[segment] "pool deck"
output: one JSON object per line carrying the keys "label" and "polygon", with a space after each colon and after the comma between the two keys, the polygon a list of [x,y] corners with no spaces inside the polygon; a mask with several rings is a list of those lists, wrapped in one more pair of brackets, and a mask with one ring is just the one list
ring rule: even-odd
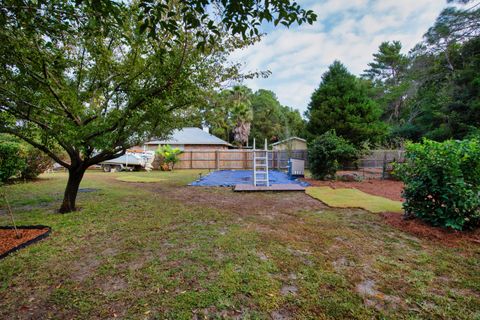
{"label": "pool deck", "polygon": [[236,192],[252,192],[263,191],[261,192],[268,191],[305,191],[305,187],[302,186],[298,184],[275,184],[268,186],[255,186],[252,184],[236,184],[233,190]]}

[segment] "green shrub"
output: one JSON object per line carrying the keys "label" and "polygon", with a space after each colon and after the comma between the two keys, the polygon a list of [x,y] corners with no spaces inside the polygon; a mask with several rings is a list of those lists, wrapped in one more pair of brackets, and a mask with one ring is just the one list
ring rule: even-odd
{"label": "green shrub", "polygon": [[4,141],[0,141],[0,182],[4,182],[11,178],[19,175],[21,171],[25,168],[25,161],[21,144],[14,142]]}
{"label": "green shrub", "polygon": [[32,179],[37,177],[42,173],[49,169],[53,166],[54,162],[50,157],[43,152],[31,146],[27,145],[25,148],[25,153],[24,157],[25,161],[25,165],[24,169],[20,173],[21,178],[26,179]]}
{"label": "green shrub", "polygon": [[335,174],[339,167],[339,164],[348,161],[356,160],[358,152],[356,148],[345,139],[336,135],[335,131],[331,130],[317,137],[314,141],[309,144],[308,151],[309,168],[310,168],[312,175],[315,179],[324,179],[334,177]]}
{"label": "green shrub", "polygon": [[163,170],[172,170],[174,169],[174,165],[180,160],[179,156],[184,152],[178,148],[173,148],[169,145],[165,145],[160,147],[156,150],[156,154],[160,156],[161,157],[162,167]]}
{"label": "green shrub", "polygon": [[404,195],[404,207],[406,216],[415,216],[436,226],[442,226],[460,230],[478,225],[480,218],[480,140],[476,139],[459,141],[449,140],[442,143],[426,140],[421,143],[410,143],[406,145],[406,162],[395,166],[395,174],[399,176],[405,184]]}

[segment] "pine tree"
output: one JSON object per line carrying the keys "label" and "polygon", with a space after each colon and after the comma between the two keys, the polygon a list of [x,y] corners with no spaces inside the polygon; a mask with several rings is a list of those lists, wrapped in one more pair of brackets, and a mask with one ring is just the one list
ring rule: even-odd
{"label": "pine tree", "polygon": [[359,148],[365,141],[375,142],[380,141],[386,132],[386,125],[379,120],[382,112],[378,105],[371,97],[371,85],[366,81],[358,78],[349,72],[345,66],[339,61],[335,61],[323,75],[320,85],[313,94],[306,113],[308,120],[307,129],[311,139],[335,128],[336,133],[355,145]]}
{"label": "pine tree", "polygon": [[409,82],[405,78],[407,68],[409,60],[407,56],[401,53],[402,45],[398,40],[390,42],[383,42],[379,47],[378,53],[373,54],[374,61],[368,64],[370,68],[365,71],[364,76],[374,81],[379,91],[379,96],[378,100],[384,111],[384,117],[391,121],[398,121],[409,86]]}

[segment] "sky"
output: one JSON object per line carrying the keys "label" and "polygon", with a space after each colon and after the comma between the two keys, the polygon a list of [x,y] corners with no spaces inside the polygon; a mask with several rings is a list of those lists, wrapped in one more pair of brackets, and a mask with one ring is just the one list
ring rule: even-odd
{"label": "sky", "polygon": [[421,40],[423,35],[433,23],[443,8],[447,7],[446,0],[312,0],[298,0],[299,5],[307,9],[312,9],[319,17],[313,25],[272,28],[264,29],[267,33],[261,41],[250,47],[234,52],[230,58],[234,61],[242,63],[244,72],[269,70],[273,73],[266,79],[257,79],[247,80],[243,83],[254,90],[262,88],[274,91],[282,104],[298,109],[302,114],[306,109],[312,93],[320,84],[321,76],[334,60],[341,60],[353,74],[360,75],[371,61],[381,42],[397,40],[401,41],[405,53]]}

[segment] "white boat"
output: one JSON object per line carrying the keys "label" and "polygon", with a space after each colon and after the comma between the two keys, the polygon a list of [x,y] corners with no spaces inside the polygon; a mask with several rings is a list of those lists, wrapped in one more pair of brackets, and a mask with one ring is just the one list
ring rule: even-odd
{"label": "white boat", "polygon": [[155,157],[155,153],[152,151],[135,152],[131,152],[127,151],[125,154],[117,158],[105,161],[100,163],[101,166],[104,172],[114,172],[126,170],[131,171],[144,169],[148,171],[152,169],[152,163]]}

